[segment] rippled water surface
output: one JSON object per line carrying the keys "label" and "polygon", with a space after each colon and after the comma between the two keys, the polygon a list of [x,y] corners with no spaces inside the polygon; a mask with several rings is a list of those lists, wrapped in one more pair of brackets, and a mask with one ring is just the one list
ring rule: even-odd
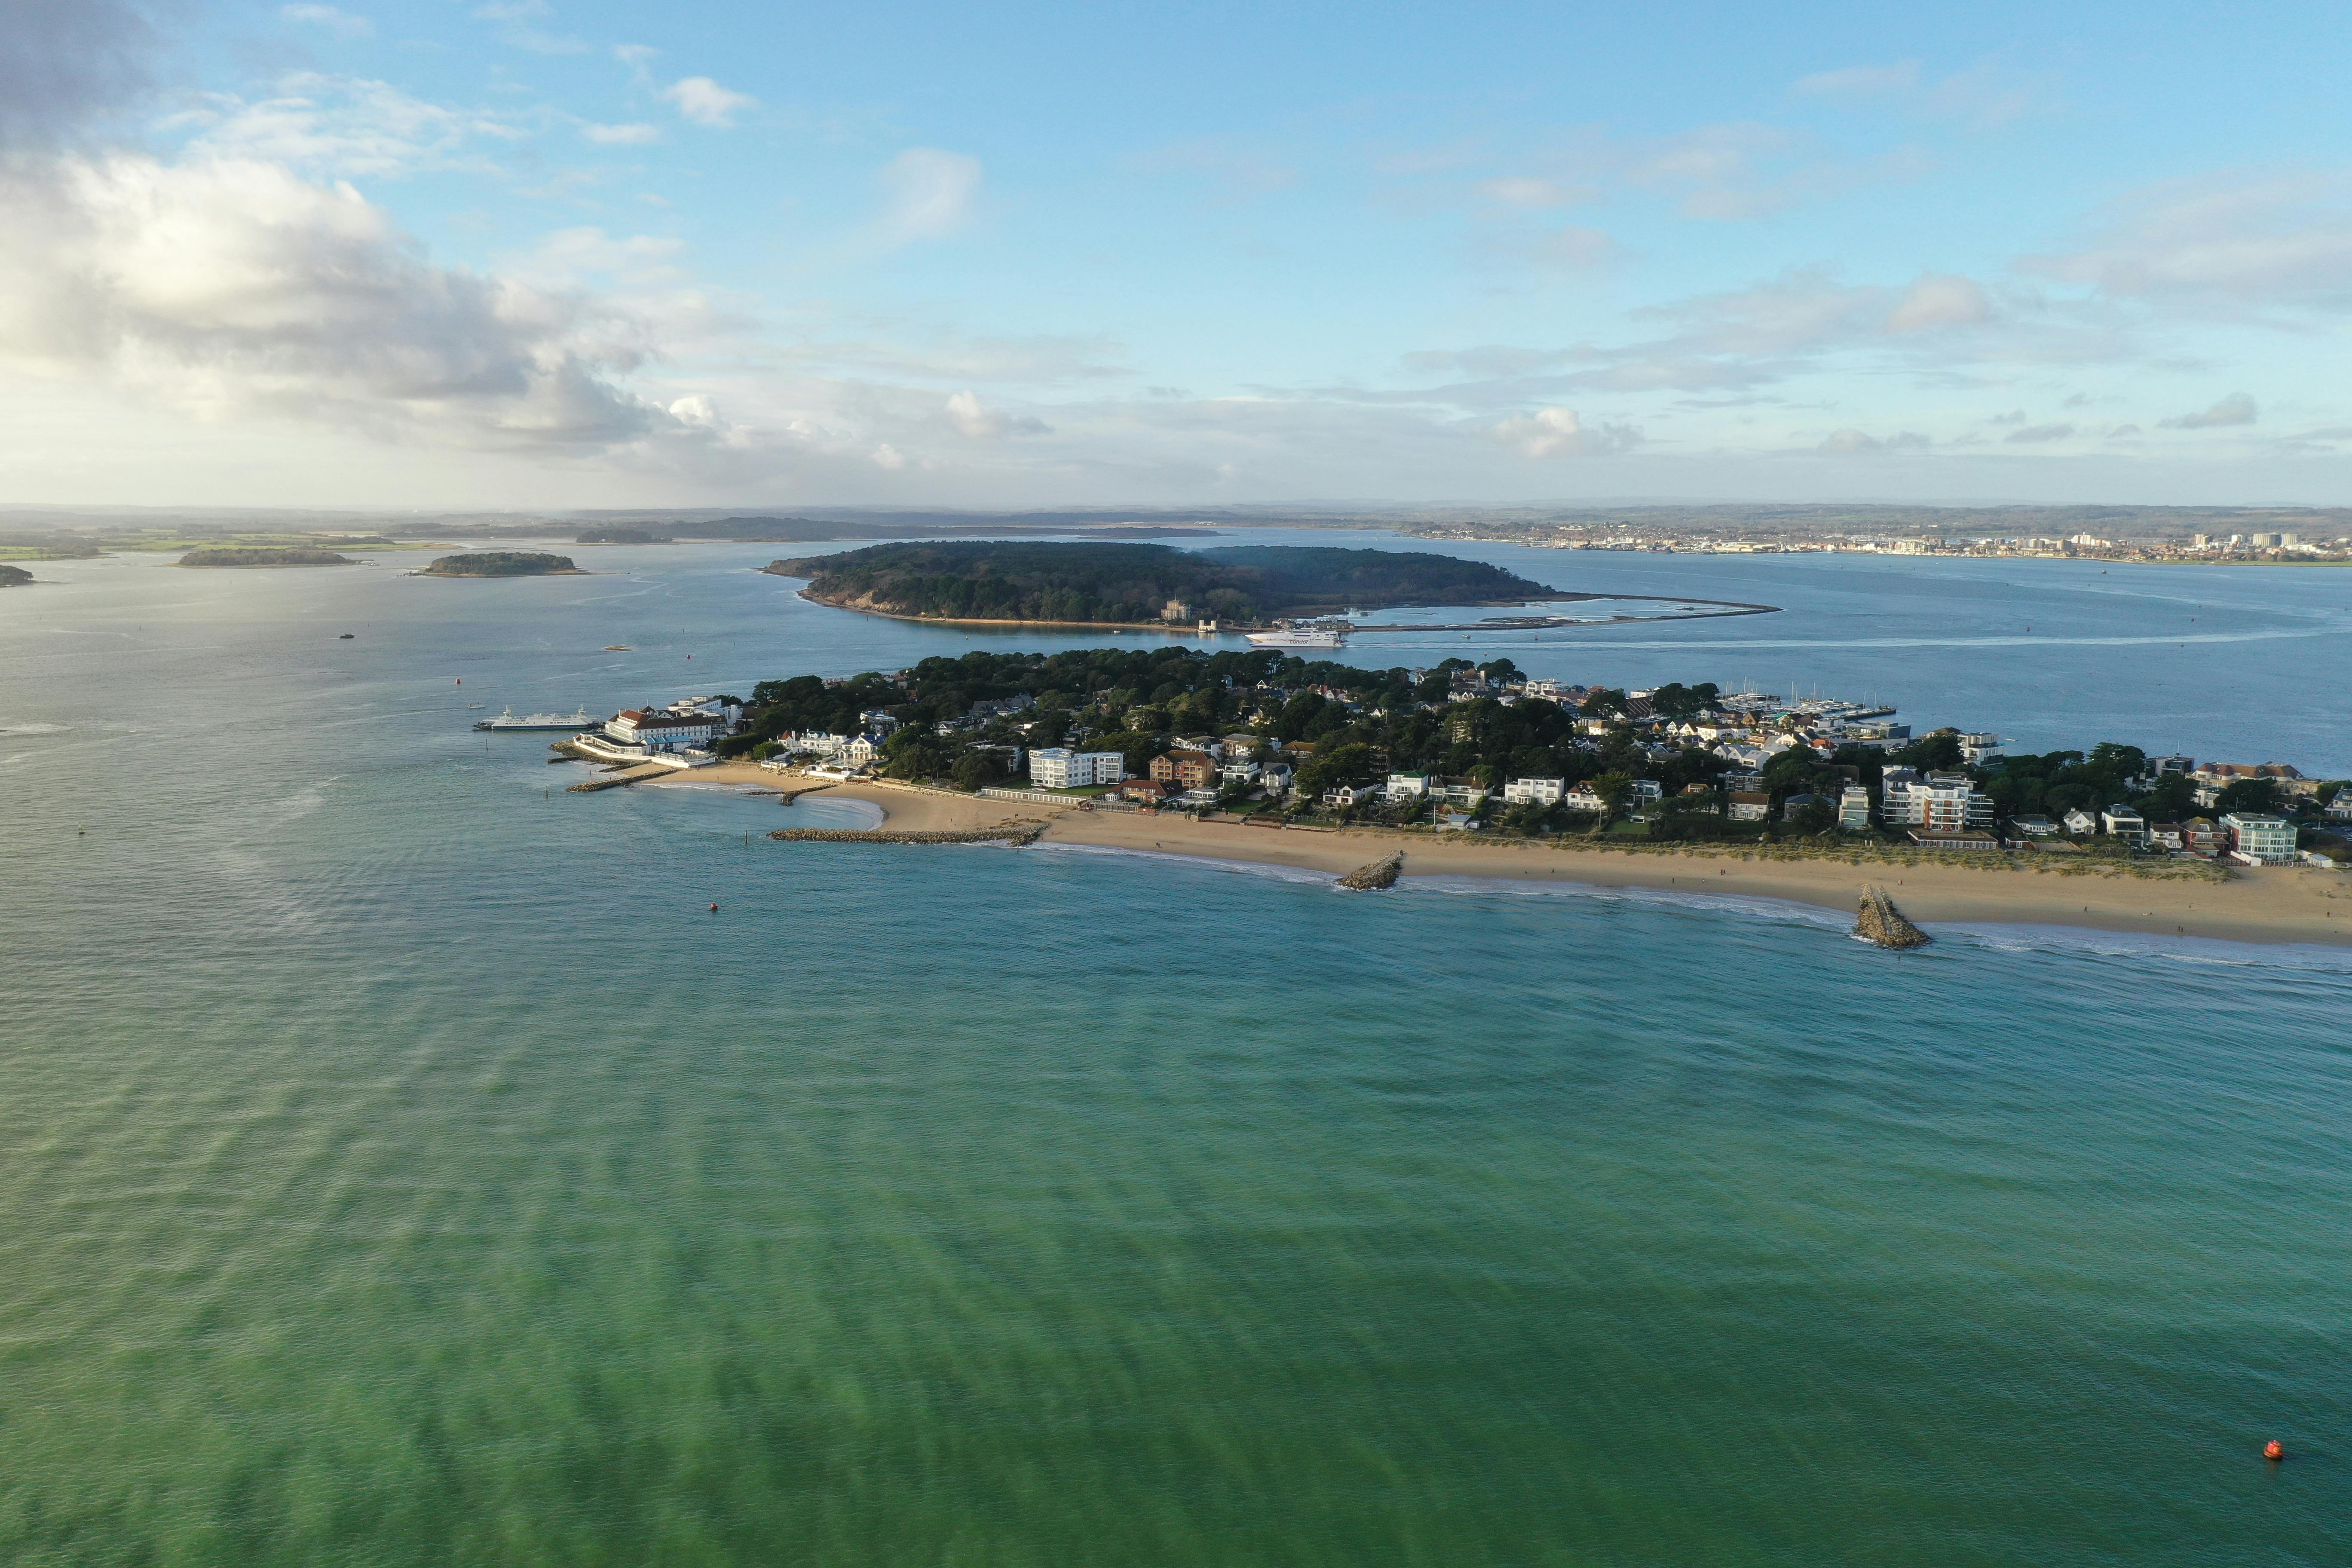
{"label": "rippled water surface", "polygon": [[[2351,965],[2330,953],[1982,927],[1898,956],[1847,942],[1839,919],[1769,904],[1426,880],[1358,898],[1299,876],[1102,852],[771,844],[765,827],[855,819],[818,800],[784,809],[708,789],[567,794],[539,738],[470,733],[482,711],[631,702],[801,670],[887,667],[976,638],[822,612],[743,571],[752,550],[578,551],[608,577],[470,583],[399,578],[394,568],[199,574],[139,560],[68,563],[1,600],[0,1560],[12,1563],[2332,1564],[2352,1560]],[[2321,681],[2347,673],[2328,578],[2284,574],[2198,588],[2241,597],[2200,661],[2105,652],[2147,608],[2054,574],[2020,591],[2060,606],[2053,642],[1984,652],[2013,603],[1958,579],[1936,653],[1889,657],[1888,687],[1980,662],[1941,716],[2004,722],[2003,691],[2080,684],[2127,716],[2159,676],[2256,737],[2228,695],[2287,661]],[[1626,558],[1670,585],[1608,588],[1810,605],[1776,617],[1568,634],[1521,664],[1579,679],[1708,679],[1769,626],[1801,679],[1853,677],[1882,625],[1839,622],[1807,563],[1739,563],[1728,580]]]}

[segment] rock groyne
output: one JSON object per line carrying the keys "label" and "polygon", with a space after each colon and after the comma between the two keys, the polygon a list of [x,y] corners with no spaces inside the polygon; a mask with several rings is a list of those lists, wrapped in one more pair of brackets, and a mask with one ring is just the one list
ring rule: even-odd
{"label": "rock groyne", "polygon": [[1404,851],[1399,851],[1337,879],[1337,885],[1340,889],[1351,890],[1379,890],[1391,888],[1399,879],[1405,858]]}
{"label": "rock groyne", "polygon": [[1926,945],[1932,940],[1899,912],[1882,888],[1874,884],[1867,888],[1862,899],[1853,934],[1885,949],[1910,949]]}

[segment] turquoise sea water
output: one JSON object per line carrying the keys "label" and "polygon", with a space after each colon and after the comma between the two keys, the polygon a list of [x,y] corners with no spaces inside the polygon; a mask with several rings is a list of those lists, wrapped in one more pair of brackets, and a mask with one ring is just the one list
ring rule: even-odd
{"label": "turquoise sea water", "polygon": [[[42,566],[63,584],[0,598],[0,1560],[13,1563],[2331,1564],[2352,1560],[2351,961],[2334,953],[1982,927],[1901,956],[1846,942],[1840,918],[1779,906],[1423,881],[1366,898],[1280,873],[1070,849],[887,849],[766,842],[767,826],[850,818],[696,789],[566,795],[539,739],[472,735],[481,713],[744,689],[762,675],[891,666],[978,638],[821,611],[741,571],[761,550],[579,551],[631,576],[447,584],[366,570],[197,574],[136,559]],[[2168,682],[2189,746],[2330,759],[2323,689],[2346,674],[2342,593],[2324,573],[2186,578],[2221,620],[2200,653],[2158,647],[2142,599],[2065,574],[1869,585],[1866,563],[1666,563],[1622,557],[1607,588],[1790,603],[1785,616],[1562,635],[1519,662],[1576,679],[1770,678],[1877,684],[1919,711],[2041,736],[2067,704],[2132,721]],[[1890,642],[1925,594],[1933,637]],[[1998,641],[2026,597],[2040,641]]]}

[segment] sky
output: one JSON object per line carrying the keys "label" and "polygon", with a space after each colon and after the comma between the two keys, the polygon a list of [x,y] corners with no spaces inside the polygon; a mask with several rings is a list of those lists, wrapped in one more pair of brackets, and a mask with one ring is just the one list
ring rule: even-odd
{"label": "sky", "polygon": [[251,0],[0,0],[0,503],[470,508],[1876,500],[2344,505],[2352,501],[2352,402],[2342,370],[2352,305],[2352,116],[2345,12],[2324,5],[1513,5],[1029,4],[1017,7],[483,0],[275,4]]}

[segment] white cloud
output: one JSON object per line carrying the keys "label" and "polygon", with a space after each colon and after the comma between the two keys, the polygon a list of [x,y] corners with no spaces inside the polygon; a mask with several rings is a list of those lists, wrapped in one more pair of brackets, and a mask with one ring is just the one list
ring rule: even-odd
{"label": "white cloud", "polygon": [[1791,89],[1800,95],[1834,97],[1867,97],[1906,92],[1916,89],[1920,78],[1920,60],[1907,58],[1886,65],[1852,67],[1809,75],[1794,83]]}
{"label": "white cloud", "polygon": [[2022,269],[2090,287],[2105,295],[2183,310],[2237,314],[2290,310],[2352,310],[2352,179],[2338,170],[2240,171],[2165,183],[2137,193],[2110,210],[2107,226],[2081,248],[2068,254],[2023,258]]}
{"label": "white cloud", "polygon": [[486,156],[467,150],[472,142],[514,142],[529,133],[524,122],[499,113],[451,108],[415,98],[382,81],[301,71],[280,79],[278,96],[252,102],[224,98],[180,117],[179,123],[199,127],[199,146],[216,156],[288,163],[316,172],[349,176],[401,174],[425,168],[492,167]]}
{"label": "white cloud", "polygon": [[641,123],[603,124],[584,121],[580,127],[581,134],[589,142],[601,145],[642,145],[654,143],[661,141],[661,132],[653,125]]}
{"label": "white cloud", "polygon": [[331,5],[310,4],[284,5],[279,11],[281,18],[293,22],[320,26],[346,38],[358,38],[373,36],[374,29],[373,22],[365,17],[343,12]]}
{"label": "white cloud", "polygon": [[1916,432],[1904,431],[1889,438],[1874,437],[1857,428],[1846,427],[1832,432],[1819,444],[1818,451],[1833,456],[1877,456],[1893,452],[1927,449],[1932,443],[1928,437]]}
{"label": "white cloud", "polygon": [[907,458],[889,443],[882,443],[875,447],[872,454],[872,462],[877,467],[887,471],[897,471],[906,468]]}
{"label": "white cloud", "polygon": [[1613,455],[1628,449],[1642,440],[1639,431],[1622,425],[1587,427],[1574,410],[1558,406],[1542,408],[1533,415],[1507,418],[1493,427],[1492,435],[1531,458]]}
{"label": "white cloud", "polygon": [[729,127],[736,114],[757,105],[756,98],[727,89],[708,77],[692,77],[678,80],[660,95],[674,103],[683,118],[710,128]]}
{"label": "white cloud", "polygon": [[1911,284],[1885,319],[1885,331],[1898,335],[1948,327],[1975,325],[1990,319],[1990,305],[1982,289],[1970,279],[1948,274],[1924,273]]}
{"label": "white cloud", "polygon": [[1921,117],[1966,122],[1981,130],[1995,127],[2051,106],[2057,97],[2054,86],[2045,75],[2019,72],[1989,58],[1929,84],[1923,75],[1921,60],[1906,58],[1883,65],[1863,65],[1812,74],[1791,84],[1791,91],[1801,96],[1835,99],[1895,100]]}
{"label": "white cloud", "polygon": [[622,44],[614,46],[611,52],[615,60],[629,68],[634,78],[641,84],[651,85],[649,64],[662,53],[657,47],[638,44]]}
{"label": "white cloud", "polygon": [[1016,418],[985,407],[972,392],[966,390],[952,394],[946,401],[946,417],[956,431],[968,439],[995,439],[1010,434],[1038,435],[1048,433],[1049,427],[1034,417]]}
{"label": "white cloud", "polygon": [[1141,174],[1188,174],[1204,175],[1217,184],[1226,200],[1248,202],[1298,184],[1297,172],[1272,156],[1224,136],[1204,138],[1155,148],[1129,155],[1122,161],[1127,168]]}
{"label": "white cloud", "polygon": [[2198,429],[2252,426],[2257,422],[2258,409],[2254,399],[2247,394],[2238,393],[2226,396],[2205,410],[2159,421],[2160,427],[2179,429]]}
{"label": "white cloud", "polygon": [[583,298],[434,266],[384,213],[346,184],[314,184],[273,163],[208,157],[178,166],[124,153],[12,174],[7,206],[38,220],[0,230],[0,358],[30,370],[100,381],[208,417],[256,412],[343,424],[390,438],[423,437],[451,445],[531,449],[596,449],[656,435],[671,425],[663,411],[618,388],[610,377],[637,367],[653,349],[643,325]]}
{"label": "white cloud", "polygon": [[1506,205],[1529,209],[1559,207],[1593,200],[1599,193],[1591,187],[1576,185],[1557,180],[1528,176],[1506,176],[1483,181],[1473,187],[1479,195]]}
{"label": "white cloud", "polygon": [[552,34],[532,25],[553,16],[553,8],[543,0],[490,0],[476,7],[472,14],[476,18],[500,24],[499,37],[509,45],[532,52],[548,55],[571,55],[587,52],[589,47],[580,38]]}
{"label": "white cloud", "polygon": [[2009,444],[2045,444],[2067,439],[2076,434],[2076,426],[2067,422],[2029,426],[2012,432],[2003,438]]}
{"label": "white cloud", "polygon": [[970,156],[929,148],[911,148],[893,159],[878,174],[888,202],[883,226],[888,237],[898,241],[942,237],[965,225],[971,216],[983,177],[981,161]]}

